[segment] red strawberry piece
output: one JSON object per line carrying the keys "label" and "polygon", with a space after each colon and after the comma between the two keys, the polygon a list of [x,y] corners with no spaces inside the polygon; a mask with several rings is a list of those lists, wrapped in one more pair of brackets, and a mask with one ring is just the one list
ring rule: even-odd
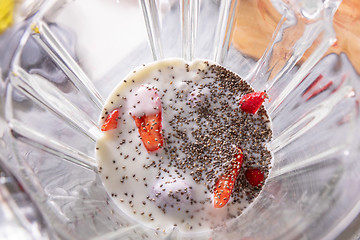
{"label": "red strawberry piece", "polygon": [[240,101],[240,107],[243,111],[248,113],[255,114],[260,107],[264,101],[268,96],[266,93],[267,92],[253,92],[242,96],[242,97]]}
{"label": "red strawberry piece", "polygon": [[258,169],[247,169],[245,172],[245,176],[247,180],[251,185],[256,187],[261,185],[264,179],[264,174]]}
{"label": "red strawberry piece", "polygon": [[[163,146],[162,125],[162,116],[161,101],[157,91],[154,87],[143,85],[138,89],[136,93],[129,101],[133,102],[137,106],[136,110],[135,107],[130,114],[132,115],[143,143],[148,152],[153,152],[157,150]],[[147,113],[142,112],[138,109],[142,110],[147,109]]]}
{"label": "red strawberry piece", "polygon": [[120,110],[116,109],[112,111],[107,117],[104,124],[102,125],[101,130],[102,131],[106,131],[114,129],[118,128],[117,127],[118,121],[119,111]]}
{"label": "red strawberry piece", "polygon": [[139,118],[140,117],[133,117],[135,121],[139,133],[142,141],[144,145],[148,152],[153,152],[157,150],[163,146],[162,126],[161,119],[161,112],[158,113],[153,115],[148,115],[150,116],[145,115]]}
{"label": "red strawberry piece", "polygon": [[234,159],[227,172],[221,176],[215,185],[214,196],[214,207],[216,208],[220,208],[224,207],[229,200],[235,184],[237,178],[240,172],[241,167],[243,160],[243,154],[241,149],[239,149],[239,153],[233,157],[235,158]]}

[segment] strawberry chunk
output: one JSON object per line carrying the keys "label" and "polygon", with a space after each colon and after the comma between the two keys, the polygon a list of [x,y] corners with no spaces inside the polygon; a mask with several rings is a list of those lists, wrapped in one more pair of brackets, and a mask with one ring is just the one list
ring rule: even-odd
{"label": "strawberry chunk", "polygon": [[104,124],[102,125],[101,130],[102,131],[106,131],[114,129],[118,128],[117,127],[118,121],[119,111],[120,110],[116,109],[112,111],[107,117]]}
{"label": "strawberry chunk", "polygon": [[268,98],[268,95],[265,93],[267,92],[253,92],[243,96],[240,101],[240,107],[243,111],[248,113],[255,114],[258,110],[266,98]]}
{"label": "strawberry chunk", "polygon": [[234,159],[227,172],[227,173],[223,174],[216,183],[214,193],[214,207],[217,208],[221,208],[225,206],[229,200],[235,184],[237,178],[240,172],[241,167],[243,160],[243,154],[241,149],[239,149],[238,148],[239,152],[238,154],[234,156]]}
{"label": "strawberry chunk", "polygon": [[152,152],[156,151],[163,146],[162,125],[162,110],[161,101],[156,88],[146,85],[142,85],[136,92],[133,96],[130,96],[128,100],[134,108],[130,112],[134,120],[143,143],[148,152]]}
{"label": "strawberry chunk", "polygon": [[148,115],[145,115],[141,117],[137,117],[133,116],[134,119],[140,135],[142,141],[144,145],[148,152],[153,152],[157,150],[163,146],[163,142],[161,116],[161,112],[159,112],[159,113],[147,116]]}
{"label": "strawberry chunk", "polygon": [[256,187],[261,185],[264,179],[264,174],[258,169],[247,169],[245,172],[245,176],[247,180],[250,184],[251,185]]}

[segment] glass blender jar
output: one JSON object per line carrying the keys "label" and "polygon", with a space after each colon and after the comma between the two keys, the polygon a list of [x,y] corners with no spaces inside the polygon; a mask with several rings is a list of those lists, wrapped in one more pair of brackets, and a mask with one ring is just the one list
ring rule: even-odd
{"label": "glass blender jar", "polygon": [[[14,24],[0,35],[1,69],[1,147],[0,157],[2,165],[21,186],[20,192],[26,192],[41,222],[26,228],[35,238],[94,239],[274,239],[333,239],[340,235],[356,217],[360,210],[360,192],[352,190],[360,185],[358,154],[360,145],[357,137],[359,130],[359,65],[354,54],[358,48],[348,37],[358,40],[359,32],[351,32],[344,23],[352,18],[348,12],[353,6],[351,1],[308,1],[304,0],[274,1],[198,1],[194,0],[168,1],[141,0],[139,5],[131,1],[102,1],[96,0],[14,2]],[[211,59],[240,75],[257,90],[266,90],[271,98],[265,105],[272,120],[273,139],[268,146],[273,155],[273,165],[268,179],[257,199],[236,219],[227,223],[227,228],[193,234],[181,232],[176,229],[165,234],[147,228],[129,218],[116,207],[104,189],[98,175],[94,155],[95,142],[99,135],[98,117],[105,99],[123,76],[141,64],[169,57],[181,57],[187,60],[198,58]],[[29,218],[21,218],[20,225],[29,222]],[[19,211],[14,215],[20,219],[23,213]],[[9,204],[13,210],[17,206]]]}

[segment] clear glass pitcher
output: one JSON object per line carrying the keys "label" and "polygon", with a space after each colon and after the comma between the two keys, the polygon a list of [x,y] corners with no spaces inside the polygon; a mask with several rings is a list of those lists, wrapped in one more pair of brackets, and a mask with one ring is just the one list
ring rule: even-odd
{"label": "clear glass pitcher", "polygon": [[[9,19],[1,28],[0,43],[0,95],[1,99],[0,150],[1,165],[10,171],[33,202],[42,218],[42,224],[27,226],[27,230],[36,238],[95,239],[297,239],[333,239],[346,229],[360,212],[360,187],[359,138],[359,66],[357,55],[360,34],[355,26],[358,6],[354,1],[270,0],[243,0],[204,1],[194,0],[167,1],[143,0],[139,3],[128,0],[34,1],[11,2]],[[273,138],[268,146],[273,154],[273,166],[266,184],[258,197],[245,212],[223,228],[201,233],[184,233],[176,230],[164,233],[149,229],[132,220],[119,210],[106,193],[98,176],[94,154],[96,140],[99,135],[98,118],[105,98],[123,77],[134,68],[141,64],[169,57],[181,57],[187,60],[198,58],[211,59],[237,73],[246,80],[257,90],[266,90],[271,99],[265,104],[273,123]],[[22,217],[23,211],[14,212],[23,224],[30,219]],[[16,205],[7,203],[15,210]]]}

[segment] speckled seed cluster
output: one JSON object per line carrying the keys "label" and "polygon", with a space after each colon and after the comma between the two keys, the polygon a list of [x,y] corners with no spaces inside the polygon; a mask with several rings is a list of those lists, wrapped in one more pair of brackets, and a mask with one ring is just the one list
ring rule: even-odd
{"label": "speckled seed cluster", "polygon": [[[266,179],[269,169],[272,156],[265,146],[272,136],[272,130],[265,124],[270,122],[268,116],[263,106],[259,110],[256,115],[242,113],[240,108],[233,109],[229,106],[239,104],[239,93],[247,94],[253,91],[251,87],[237,75],[226,69],[217,65],[211,65],[210,68],[211,73],[215,73],[216,77],[214,81],[204,85],[199,85],[191,80],[186,83],[193,88],[202,89],[209,88],[211,94],[209,96],[203,96],[204,101],[198,101],[195,105],[187,104],[189,109],[177,109],[175,103],[185,101],[189,96],[183,95],[181,91],[176,90],[176,99],[173,99],[173,104],[170,103],[169,107],[175,109],[179,114],[169,123],[177,135],[164,134],[166,142],[164,149],[168,156],[169,162],[165,163],[159,162],[158,167],[159,177],[168,167],[175,166],[178,170],[178,177],[182,177],[181,172],[189,171],[195,181],[201,184],[206,184],[209,191],[213,192],[215,182],[220,177],[220,173],[226,172],[231,162],[238,153],[237,146],[243,150],[244,158],[241,172],[236,183],[234,191],[232,195],[234,203],[244,198],[244,193],[247,201],[252,201],[260,191],[260,187],[255,188],[246,181],[244,173],[247,168],[259,168],[264,174]],[[199,127],[188,133],[182,130],[182,126],[191,123],[195,123]],[[186,154],[186,158],[178,159],[178,152],[182,152]],[[171,143],[182,142],[181,148],[177,148]],[[189,141],[189,133],[195,140],[196,141]],[[196,97],[201,98],[201,93]],[[203,72],[206,78],[207,72]]]}

